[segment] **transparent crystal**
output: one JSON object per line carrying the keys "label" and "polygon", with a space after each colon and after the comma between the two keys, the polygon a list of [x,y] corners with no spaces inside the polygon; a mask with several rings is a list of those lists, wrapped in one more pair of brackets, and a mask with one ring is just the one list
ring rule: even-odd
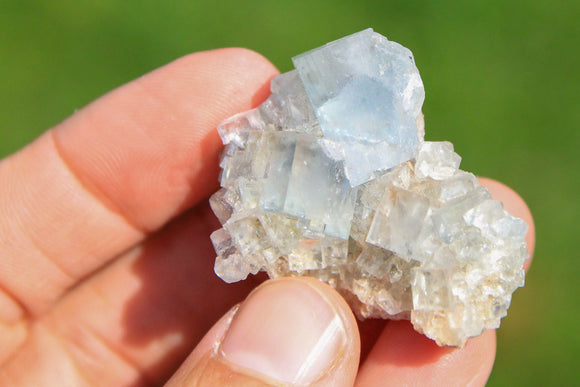
{"label": "transparent crystal", "polygon": [[453,145],[449,142],[424,142],[417,158],[415,166],[415,169],[417,176],[423,178],[430,177],[436,180],[443,180],[452,176],[460,165],[461,157],[453,152]]}
{"label": "transparent crystal", "polygon": [[342,162],[331,159],[323,151],[320,142],[311,136],[303,135],[298,140],[296,147],[284,209],[286,213],[299,217],[308,218],[315,229],[323,230],[326,234],[344,239],[348,239],[354,208],[354,200],[357,188],[351,188],[345,177]]}
{"label": "transparent crystal", "polygon": [[528,227],[523,221],[508,214],[472,174],[458,169],[461,159],[450,142],[423,142],[424,122],[420,111],[424,96],[423,86],[410,51],[368,29],[293,58],[297,70],[275,77],[271,84],[272,95],[259,107],[228,119],[217,128],[225,147],[221,157],[221,189],[211,197],[210,204],[223,227],[210,235],[216,251],[215,273],[227,282],[235,282],[263,270],[271,277],[306,275],[321,279],[337,289],[361,318],[374,317],[411,320],[416,330],[444,345],[462,346],[469,337],[477,336],[485,329],[497,328],[507,312],[513,291],[524,284],[523,264],[528,256],[524,238]]}
{"label": "transparent crystal", "polygon": [[394,189],[384,195],[373,220],[366,241],[371,244],[381,247],[394,253],[406,260],[412,259],[417,238],[420,233],[429,209],[429,201],[427,198],[410,191],[397,189]]}
{"label": "transparent crystal", "polygon": [[386,170],[412,158],[422,140],[417,122],[424,98],[424,88],[411,52],[406,48],[385,38],[370,28],[294,57],[293,62],[301,78],[325,138],[344,148],[345,174],[353,187],[370,180],[374,172]]}

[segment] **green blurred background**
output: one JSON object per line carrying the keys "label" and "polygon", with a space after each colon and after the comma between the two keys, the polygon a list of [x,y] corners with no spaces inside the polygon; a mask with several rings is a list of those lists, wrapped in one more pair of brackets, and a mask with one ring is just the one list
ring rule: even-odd
{"label": "green blurred background", "polygon": [[526,199],[535,217],[538,247],[526,287],[517,291],[508,317],[503,320],[499,335],[497,359],[489,386],[580,385],[580,307],[580,258],[573,243],[578,240],[580,119],[578,63],[580,2],[574,0],[478,1],[306,1],[168,1],[54,0],[50,1],[0,0],[0,156],[8,155],[101,94],[189,52],[227,46],[243,46],[259,51],[285,72],[291,68],[290,56],[367,27],[371,28],[412,49],[427,91],[424,108],[428,140],[451,140],[463,159],[462,168],[498,179],[513,187]]}

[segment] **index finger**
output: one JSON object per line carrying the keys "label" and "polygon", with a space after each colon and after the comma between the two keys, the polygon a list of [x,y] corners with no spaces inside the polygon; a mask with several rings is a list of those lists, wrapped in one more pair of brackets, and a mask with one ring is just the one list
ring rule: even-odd
{"label": "index finger", "polygon": [[3,183],[0,194],[0,302],[0,321],[17,319],[21,312],[18,303],[33,314],[41,312],[76,282],[141,240],[150,232],[159,228],[173,217],[211,193],[217,187],[218,159],[221,143],[214,129],[220,121],[235,113],[254,107],[267,97],[269,81],[278,71],[265,59],[252,51],[241,49],[223,49],[189,55],[117,89],[87,106],[19,152],[0,163],[0,179]]}

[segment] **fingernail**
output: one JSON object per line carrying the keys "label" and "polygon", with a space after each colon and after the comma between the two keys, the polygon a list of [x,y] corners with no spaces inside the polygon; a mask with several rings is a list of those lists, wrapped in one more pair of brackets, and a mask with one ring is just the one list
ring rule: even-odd
{"label": "fingernail", "polygon": [[284,279],[267,282],[255,290],[242,305],[234,318],[221,346],[221,354],[228,361],[237,365],[257,372],[278,381],[296,384],[309,384],[319,379],[333,365],[346,343],[346,332],[341,318],[333,306],[319,291],[307,283],[298,280]]}

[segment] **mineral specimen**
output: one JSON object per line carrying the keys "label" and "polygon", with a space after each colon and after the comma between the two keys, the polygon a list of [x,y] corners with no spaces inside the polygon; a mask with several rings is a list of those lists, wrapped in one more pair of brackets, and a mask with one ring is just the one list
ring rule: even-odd
{"label": "mineral specimen", "polygon": [[421,107],[425,96],[422,82],[409,50],[368,29],[297,56],[293,59],[296,69],[272,79],[272,95],[258,108],[232,117],[217,127],[225,146],[221,161],[221,188],[209,201],[223,227],[210,236],[217,252],[215,271],[225,282],[236,282],[260,271],[266,271],[270,277],[307,275],[319,278],[340,291],[361,318],[374,317],[411,320],[416,330],[444,345],[460,346],[487,328],[497,328],[507,312],[513,291],[524,284],[523,264],[528,255],[524,239],[528,225],[504,211],[472,174],[458,169],[461,160],[449,142],[425,142]]}

